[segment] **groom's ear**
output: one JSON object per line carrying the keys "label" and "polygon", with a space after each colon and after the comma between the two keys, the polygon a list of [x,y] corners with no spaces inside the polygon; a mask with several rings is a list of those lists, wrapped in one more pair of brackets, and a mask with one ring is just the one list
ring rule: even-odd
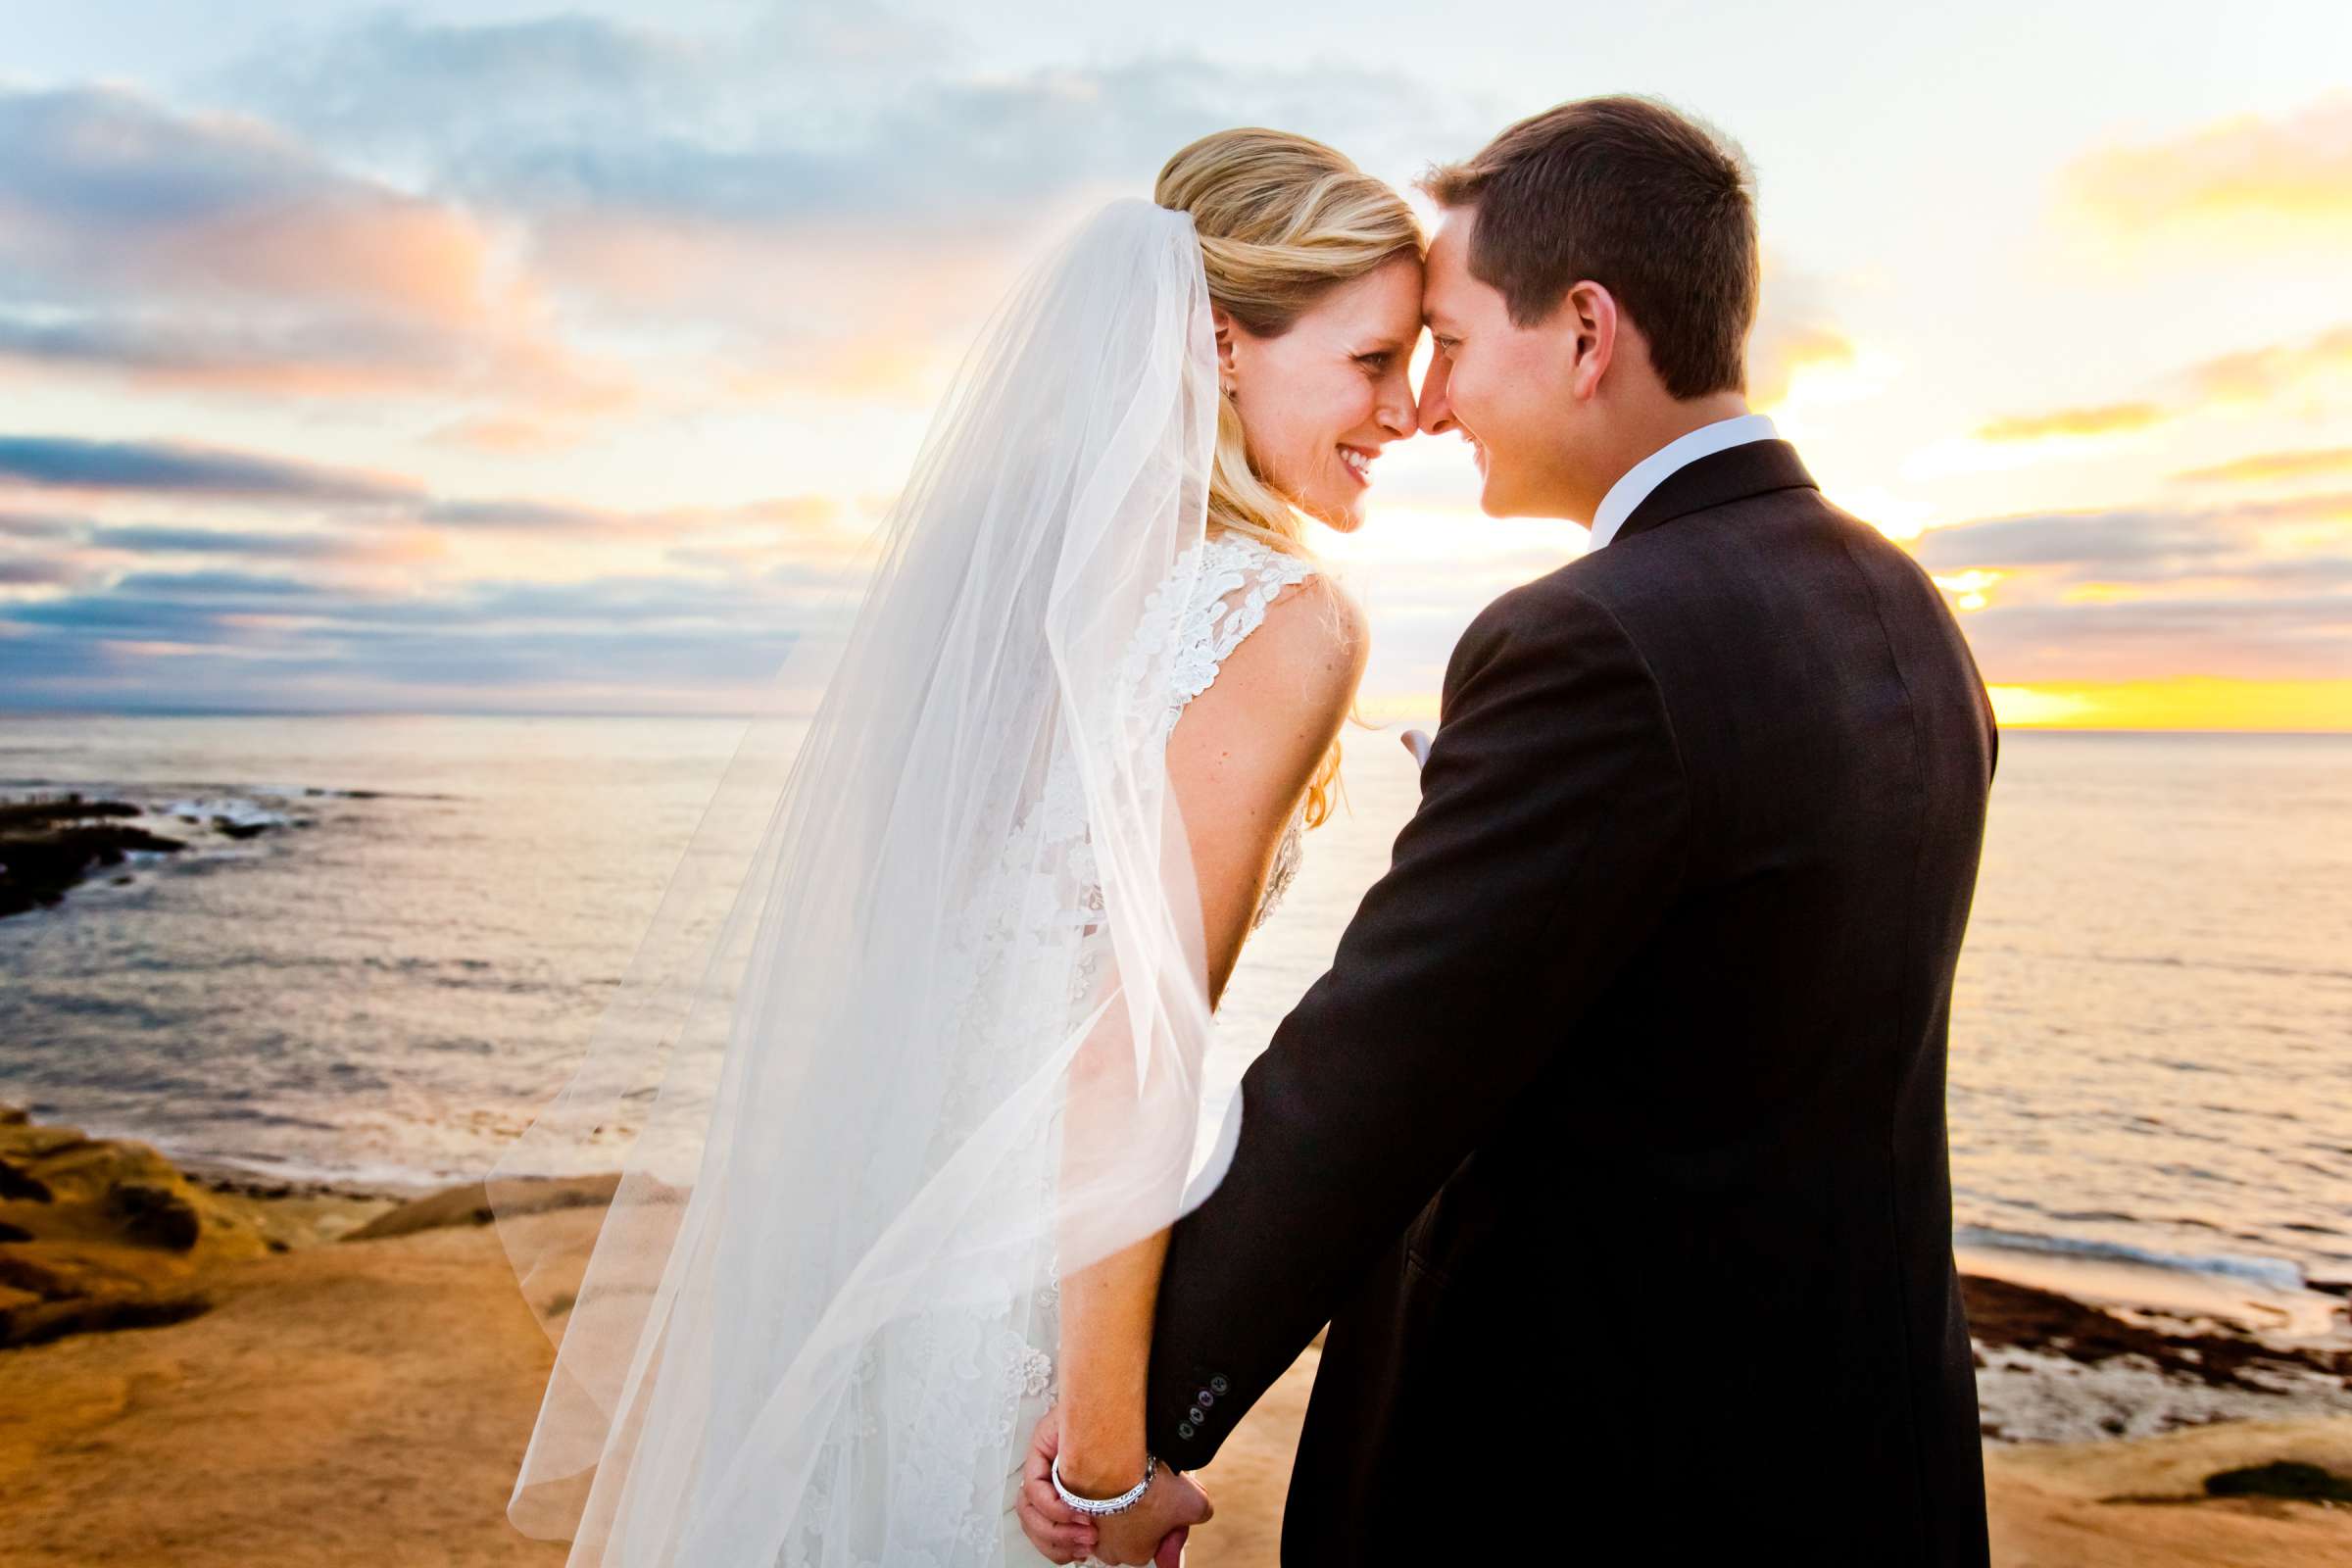
{"label": "groom's ear", "polygon": [[1561,333],[1563,350],[1572,361],[1571,385],[1579,399],[1592,397],[1621,346],[1619,332],[1621,321],[1614,298],[1604,286],[1592,280],[1581,280],[1571,286],[1556,308],[1551,324]]}

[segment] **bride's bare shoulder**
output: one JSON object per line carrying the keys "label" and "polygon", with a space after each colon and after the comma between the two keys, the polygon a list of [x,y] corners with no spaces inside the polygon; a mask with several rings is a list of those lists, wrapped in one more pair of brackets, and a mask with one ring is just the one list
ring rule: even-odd
{"label": "bride's bare shoulder", "polygon": [[1266,602],[1263,619],[1227,657],[1218,683],[1232,680],[1236,695],[1250,697],[1252,707],[1270,703],[1320,718],[1344,712],[1362,678],[1369,648],[1368,625],[1360,603],[1343,581],[1314,563],[1297,560],[1296,569],[1277,572],[1278,589]]}

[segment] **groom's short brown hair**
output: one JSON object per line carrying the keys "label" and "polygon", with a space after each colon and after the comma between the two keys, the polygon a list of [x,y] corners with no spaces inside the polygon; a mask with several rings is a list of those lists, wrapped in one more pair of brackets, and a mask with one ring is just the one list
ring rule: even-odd
{"label": "groom's short brown hair", "polygon": [[1760,278],[1751,171],[1740,149],[1659,101],[1620,95],[1572,101],[1514,123],[1467,162],[1432,169],[1417,183],[1444,207],[1476,207],[1468,271],[1502,294],[1512,321],[1523,328],[1548,318],[1577,280],[1603,284],[1647,339],[1654,367],[1671,394],[1684,400],[1719,391],[1744,391],[1744,343],[1756,318]]}

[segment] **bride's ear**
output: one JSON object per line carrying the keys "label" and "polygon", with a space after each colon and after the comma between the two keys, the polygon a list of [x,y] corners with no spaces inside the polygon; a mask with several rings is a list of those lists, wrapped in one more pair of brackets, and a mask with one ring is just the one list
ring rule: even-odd
{"label": "bride's ear", "polygon": [[1221,392],[1230,396],[1236,388],[1236,372],[1233,340],[1234,324],[1232,317],[1224,308],[1212,305],[1212,318],[1218,362],[1218,372]]}

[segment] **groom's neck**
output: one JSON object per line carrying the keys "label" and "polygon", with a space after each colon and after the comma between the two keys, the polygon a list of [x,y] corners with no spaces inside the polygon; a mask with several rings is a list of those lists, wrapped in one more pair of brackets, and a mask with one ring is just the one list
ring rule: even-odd
{"label": "groom's neck", "polygon": [[1661,393],[1629,410],[1608,444],[1606,462],[1600,463],[1587,484],[1588,494],[1577,498],[1580,510],[1571,514],[1589,523],[1608,490],[1632,467],[1676,439],[1702,426],[1751,412],[1743,393],[1729,390],[1684,401]]}
{"label": "groom's neck", "polygon": [[1640,462],[1685,434],[1713,422],[1750,413],[1744,393],[1721,392],[1687,400],[1662,397],[1641,411],[1637,418],[1629,422],[1621,455],[1623,459],[1610,478],[1610,483]]}

